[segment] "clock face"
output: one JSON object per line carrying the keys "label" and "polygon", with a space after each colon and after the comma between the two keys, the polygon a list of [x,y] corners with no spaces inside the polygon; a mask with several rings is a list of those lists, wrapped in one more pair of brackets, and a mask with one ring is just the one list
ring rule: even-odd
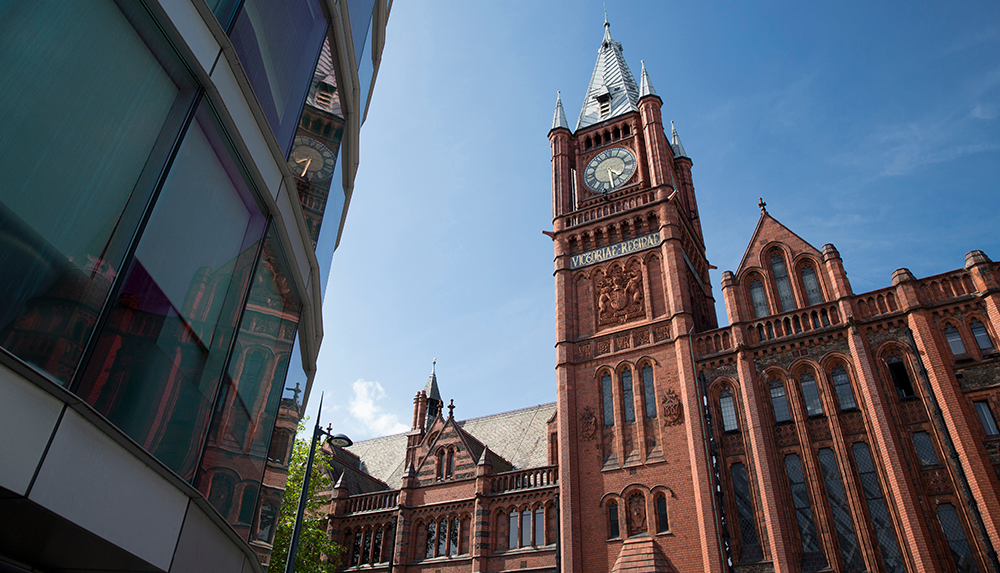
{"label": "clock face", "polygon": [[606,193],[611,191],[627,182],[634,173],[636,168],[636,158],[630,150],[620,147],[616,147],[602,151],[592,158],[585,168],[584,181],[589,189],[595,192]]}
{"label": "clock face", "polygon": [[334,170],[336,159],[332,151],[320,142],[305,136],[297,136],[294,140],[288,163],[290,169],[296,176],[311,180],[324,180],[330,178]]}

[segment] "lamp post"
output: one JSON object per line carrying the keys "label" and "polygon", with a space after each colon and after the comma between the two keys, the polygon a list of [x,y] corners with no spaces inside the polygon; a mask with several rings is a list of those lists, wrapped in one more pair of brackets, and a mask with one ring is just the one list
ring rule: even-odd
{"label": "lamp post", "polygon": [[306,506],[308,499],[308,491],[316,445],[320,436],[325,435],[329,437],[331,445],[343,448],[350,447],[353,443],[350,438],[342,434],[331,434],[323,430],[320,426],[320,417],[322,409],[323,396],[322,394],[317,414],[303,481],[296,517],[290,542],[289,552],[286,561],[285,573],[294,573],[296,553]]}

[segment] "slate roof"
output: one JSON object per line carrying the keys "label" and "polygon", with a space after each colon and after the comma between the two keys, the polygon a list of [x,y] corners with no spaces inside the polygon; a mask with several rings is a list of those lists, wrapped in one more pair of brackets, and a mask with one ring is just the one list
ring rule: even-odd
{"label": "slate roof", "polygon": [[[598,56],[577,126],[577,130],[638,109],[639,89],[623,56],[621,44],[613,39],[610,32],[610,25],[605,21],[605,31],[601,46],[598,51]],[[600,100],[610,97],[610,112],[602,118],[600,111]]]}
{"label": "slate roof", "polygon": [[[339,91],[333,65],[329,41],[325,39],[317,64],[307,97],[306,102],[310,105],[343,118],[343,113],[340,102]],[[332,96],[328,104],[317,102],[316,97],[320,84],[326,84],[334,89]]]}
{"label": "slate roof", "polygon": [[[467,441],[475,459],[482,455],[482,446],[488,446],[495,472],[505,471],[510,466],[517,469],[543,466],[547,465],[547,423],[555,413],[555,402],[513,411],[462,421],[457,423],[473,440]],[[398,489],[401,485],[405,459],[407,432],[357,442],[346,450],[360,458],[360,468],[392,489]]]}

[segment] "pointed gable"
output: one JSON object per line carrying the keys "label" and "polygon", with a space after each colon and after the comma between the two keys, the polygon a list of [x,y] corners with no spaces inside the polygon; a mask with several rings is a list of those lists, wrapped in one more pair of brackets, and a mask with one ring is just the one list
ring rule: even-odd
{"label": "pointed gable", "polygon": [[611,36],[609,23],[605,22],[605,31],[601,46],[598,51],[598,56],[582,109],[578,121],[577,130],[626,113],[638,110],[639,88],[622,54],[622,45]]}
{"label": "pointed gable", "polygon": [[741,277],[748,268],[766,266],[767,262],[763,260],[765,249],[776,243],[783,245],[787,253],[794,257],[801,253],[808,253],[818,258],[822,256],[820,251],[771,216],[763,207],[761,215],[753,234],[736,272],[736,277]]}
{"label": "pointed gable", "polygon": [[[467,432],[451,417],[446,420],[439,416],[431,426],[418,454],[417,477],[421,486],[425,486],[441,480],[458,480],[474,478],[476,474],[476,468],[486,449],[485,445]],[[487,449],[488,458],[495,471],[508,471],[513,469],[511,463]]]}

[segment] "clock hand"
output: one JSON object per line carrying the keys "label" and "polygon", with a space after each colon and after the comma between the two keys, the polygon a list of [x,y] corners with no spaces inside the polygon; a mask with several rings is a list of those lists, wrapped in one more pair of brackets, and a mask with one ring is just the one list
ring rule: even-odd
{"label": "clock hand", "polygon": [[306,164],[300,176],[304,177],[309,168],[310,167],[312,158],[310,157],[308,158],[307,159]]}
{"label": "clock hand", "polygon": [[614,180],[612,168],[609,166],[607,169],[608,173],[609,185],[609,190],[613,189],[614,187]]}

